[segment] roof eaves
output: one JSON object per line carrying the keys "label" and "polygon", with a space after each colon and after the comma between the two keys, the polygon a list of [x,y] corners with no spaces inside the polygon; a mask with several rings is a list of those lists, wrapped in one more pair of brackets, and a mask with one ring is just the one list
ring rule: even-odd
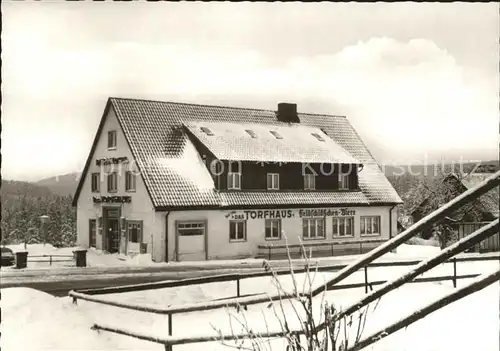
{"label": "roof eaves", "polygon": [[112,105],[111,100],[113,99],[108,97],[104,111],[102,116],[95,136],[88,156],[82,172],[73,198],[72,204],[73,208],[77,206],[79,196],[85,180],[88,169],[90,167],[90,163],[94,154],[98,142],[110,108]]}

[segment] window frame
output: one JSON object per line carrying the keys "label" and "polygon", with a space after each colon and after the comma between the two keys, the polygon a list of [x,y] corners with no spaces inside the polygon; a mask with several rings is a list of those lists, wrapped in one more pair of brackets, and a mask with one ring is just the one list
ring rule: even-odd
{"label": "window frame", "polygon": [[95,219],[89,219],[89,247],[93,247],[96,248],[97,238],[97,220]]}
{"label": "window frame", "polygon": [[[194,220],[190,221],[181,221],[177,222],[176,227],[176,231],[178,236],[197,236],[201,235],[204,236],[206,232],[206,227],[207,225],[205,221],[201,220]],[[184,231],[185,232],[193,231],[191,232],[201,231],[201,233],[193,234],[180,234]]]}
{"label": "window frame", "polygon": [[350,188],[350,177],[349,179],[350,174],[345,174],[341,172],[338,175],[338,189],[341,190],[349,190]]}
{"label": "window frame", "polygon": [[[325,240],[327,236],[326,233],[326,218],[324,217],[309,217],[307,218],[302,218],[302,239],[305,240]],[[310,225],[307,225],[308,231],[308,235],[306,238],[304,229],[306,228],[305,223],[311,221],[315,221],[315,234],[312,238],[310,235]],[[317,232],[318,226],[317,224],[320,220],[322,223],[323,235],[318,237]]]}
{"label": "window frame", "polygon": [[[100,178],[100,172],[95,172],[91,173],[91,192],[94,193],[99,193],[100,191],[100,187],[101,183]],[[95,184],[94,183],[95,180]],[[95,185],[95,187],[93,186]],[[98,179],[95,179],[96,178]]]}
{"label": "window frame", "polygon": [[[114,193],[118,192],[118,174],[116,171],[107,175],[107,192],[110,193]],[[111,177],[114,177],[115,188],[113,189],[110,188],[110,179],[114,179]]]}
{"label": "window frame", "polygon": [[[316,190],[315,184],[316,176],[313,174],[304,174],[304,190]],[[312,180],[312,187],[311,184],[307,184],[310,183],[311,183],[311,181],[308,182],[307,179],[308,179]]]}
{"label": "window frame", "polygon": [[[268,241],[272,241],[281,240],[281,233],[282,223],[281,219],[279,219],[273,218],[275,219],[265,219],[265,240]],[[274,230],[272,223],[277,223],[277,236],[273,236],[273,228]],[[268,228],[270,228],[270,232],[271,236],[268,236]]]}
{"label": "window frame", "polygon": [[[127,229],[126,227],[127,237],[127,243],[134,243],[139,244],[143,243],[143,237],[144,239],[143,232],[143,221],[141,220],[127,220],[126,223]],[[138,237],[136,242],[132,241],[131,238],[131,230],[133,225],[138,225],[139,227],[139,232]]]}
{"label": "window frame", "polygon": [[[131,171],[126,171],[125,174],[125,191],[128,192],[134,192],[136,191],[137,181],[137,177],[135,173]],[[130,186],[133,182],[133,187],[130,187]],[[130,176],[130,180],[129,178]]]}
{"label": "window frame", "polygon": [[116,150],[117,148],[117,131],[115,130],[109,130],[108,132],[107,149],[110,150]]}
{"label": "window frame", "polygon": [[[228,190],[241,190],[241,173],[239,172],[228,172],[227,177],[227,186]],[[236,178],[237,180],[238,186],[236,186]]]}
{"label": "window frame", "polygon": [[[348,216],[344,217],[332,217],[332,237],[335,238],[353,238],[354,236],[354,217],[352,216]],[[350,221],[350,234],[346,234],[346,232],[347,224],[346,226],[347,221]],[[341,234],[340,228],[341,228],[340,222],[343,222],[344,234]]]}
{"label": "window frame", "polygon": [[[266,178],[267,186],[267,190],[279,190],[280,188],[280,180],[279,173],[267,173]],[[269,180],[271,180],[271,184],[270,184]]]}
{"label": "window frame", "polygon": [[[379,215],[374,215],[372,216],[361,216],[360,219],[360,236],[365,237],[377,236],[381,236],[381,216]],[[376,219],[378,222],[378,232],[373,232],[374,227],[375,227],[373,219]],[[370,233],[367,232],[367,227],[368,221],[370,224]]]}
{"label": "window frame", "polygon": [[[247,240],[247,221],[245,220],[230,220],[229,223],[229,241],[230,243],[235,242],[246,242]],[[238,235],[238,223],[243,223],[243,235],[241,239]],[[235,225],[236,232],[235,239],[231,238],[231,229],[233,222]]]}

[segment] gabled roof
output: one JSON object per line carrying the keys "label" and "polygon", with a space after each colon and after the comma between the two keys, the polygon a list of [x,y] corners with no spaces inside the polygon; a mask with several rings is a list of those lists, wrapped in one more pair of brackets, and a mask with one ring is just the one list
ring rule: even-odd
{"label": "gabled roof", "polygon": [[291,124],[272,126],[261,124],[218,122],[186,122],[184,124],[191,134],[197,138],[215,157],[221,160],[266,162],[303,163],[332,163],[359,164],[360,162],[355,159],[337,143],[322,132],[319,128],[297,124]]}
{"label": "gabled roof", "polygon": [[95,139],[75,195],[74,204],[76,203],[108,110],[113,108],[152,201],[156,209],[207,208],[215,208],[237,206],[266,206],[321,205],[336,204],[349,205],[388,204],[401,203],[401,199],[382,172],[380,168],[347,119],[342,116],[338,116],[298,113],[300,125],[322,130],[351,157],[364,165],[363,169],[359,174],[359,185],[361,192],[307,192],[301,191],[284,193],[250,192],[218,192],[203,161],[188,136],[182,129],[183,124],[204,122],[260,124],[272,128],[281,128],[289,125],[277,120],[276,111],[217,106],[118,98],[109,98]]}

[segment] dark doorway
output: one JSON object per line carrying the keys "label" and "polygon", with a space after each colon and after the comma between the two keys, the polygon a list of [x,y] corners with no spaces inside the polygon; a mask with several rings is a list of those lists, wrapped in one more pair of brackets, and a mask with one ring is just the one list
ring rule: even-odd
{"label": "dark doorway", "polygon": [[106,234],[104,238],[105,250],[111,253],[115,253],[119,251],[120,245],[120,227],[119,223],[120,213],[120,208],[110,208],[104,210],[105,226],[105,232]]}

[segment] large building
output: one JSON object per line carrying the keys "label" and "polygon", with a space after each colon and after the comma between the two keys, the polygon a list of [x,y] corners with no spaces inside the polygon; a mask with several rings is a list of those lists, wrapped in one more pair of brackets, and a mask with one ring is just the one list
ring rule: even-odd
{"label": "large building", "polygon": [[148,252],[156,262],[254,257],[259,254],[259,245],[267,243],[284,243],[348,241],[387,239],[397,234],[397,218],[395,206],[402,201],[346,117],[340,116],[298,113],[296,104],[279,103],[276,111],[118,98],[109,98],[107,103],[73,200],[77,210],[78,244],[108,251],[129,254]]}

